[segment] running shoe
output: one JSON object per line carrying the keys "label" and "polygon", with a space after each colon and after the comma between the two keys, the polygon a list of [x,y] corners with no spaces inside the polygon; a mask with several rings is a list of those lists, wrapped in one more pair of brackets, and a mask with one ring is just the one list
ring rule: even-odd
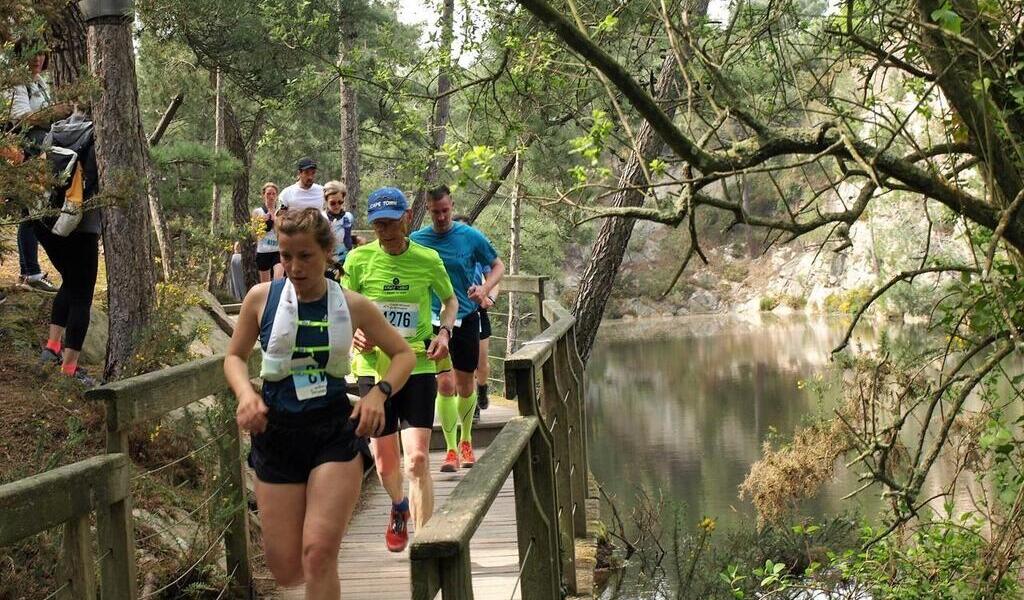
{"label": "running shoe", "polygon": [[24,289],[49,294],[56,294],[58,291],[58,287],[48,280],[45,274],[38,276],[22,276],[19,286]]}
{"label": "running shoe", "polygon": [[81,367],[77,367],[72,377],[88,389],[91,388],[97,387],[101,384],[98,380],[91,376]]}
{"label": "running shoe", "polygon": [[455,472],[460,468],[458,455],[455,450],[448,450],[445,458],[440,468],[440,472]]}
{"label": "running shoe", "polygon": [[467,441],[460,442],[460,455],[462,466],[465,468],[470,468],[474,466],[475,460],[471,443]]}
{"label": "running shoe", "polygon": [[6,302],[7,301],[7,297],[5,293],[0,292],[0,304],[2,304]]}
{"label": "running shoe", "polygon": [[40,355],[39,364],[44,365],[51,364],[58,365],[62,364],[62,356],[52,350],[48,347],[43,347]]}
{"label": "running shoe", "polygon": [[388,528],[385,535],[386,545],[390,552],[402,552],[406,547],[408,543],[408,523],[410,516],[409,511],[398,511],[392,507]]}

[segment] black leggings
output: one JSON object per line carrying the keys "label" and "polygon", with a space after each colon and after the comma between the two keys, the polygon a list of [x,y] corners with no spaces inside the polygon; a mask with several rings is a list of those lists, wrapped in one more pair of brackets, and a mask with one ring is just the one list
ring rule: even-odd
{"label": "black leggings", "polygon": [[40,243],[44,248],[50,260],[61,275],[61,285],[54,300],[50,320],[52,324],[65,328],[64,346],[72,350],[81,351],[89,325],[91,308],[98,269],[98,234],[78,232],[73,232],[66,237],[57,236],[43,226],[36,224],[35,232]]}

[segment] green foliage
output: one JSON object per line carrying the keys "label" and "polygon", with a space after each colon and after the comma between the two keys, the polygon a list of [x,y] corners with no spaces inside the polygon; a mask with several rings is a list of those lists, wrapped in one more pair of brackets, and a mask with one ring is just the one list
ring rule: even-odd
{"label": "green foliage", "polygon": [[765,295],[760,298],[759,305],[759,309],[762,311],[771,311],[775,309],[780,303],[780,299],[773,295]]}
{"label": "green foliage", "polygon": [[856,313],[872,294],[872,289],[865,287],[859,287],[828,295],[825,299],[824,304],[825,311],[831,313],[842,313],[851,314]]}

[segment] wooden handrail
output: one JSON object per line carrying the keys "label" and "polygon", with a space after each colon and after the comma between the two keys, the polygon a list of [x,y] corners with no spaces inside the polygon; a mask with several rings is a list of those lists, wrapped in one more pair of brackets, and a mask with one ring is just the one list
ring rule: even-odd
{"label": "wooden handrail", "polygon": [[137,597],[132,532],[125,515],[128,504],[130,462],[125,454],[110,454],[91,458],[1,486],[0,493],[0,546],[8,545],[43,531],[60,526],[64,529],[62,555],[57,572],[64,583],[56,593],[66,589],[64,596],[81,600],[96,600],[95,559],[90,529],[90,513],[96,512],[97,547],[100,553],[100,586],[103,598],[133,600]]}
{"label": "wooden handrail", "polygon": [[[524,343],[520,349],[510,356],[506,357],[504,361],[506,369],[506,381],[513,380],[508,374],[510,370],[530,367],[539,368],[551,355],[555,345],[575,324],[575,317],[568,311],[561,308],[555,301],[545,301],[544,306],[545,313],[559,317],[536,337]],[[514,397],[514,393],[510,393],[509,398]],[[549,304],[553,305],[549,310]]]}
{"label": "wooden handrail", "polygon": [[[107,411],[108,430],[125,430],[133,424],[158,418],[174,410],[226,389],[227,383],[223,371],[223,353],[111,383],[86,391],[87,400],[106,402],[115,409]],[[254,377],[258,375],[261,362],[261,352],[252,352],[248,361],[249,373]]]}
{"label": "wooden handrail", "polygon": [[[132,425],[161,418],[170,412],[213,395],[226,393],[228,387],[223,368],[224,354],[219,354],[172,367],[107,384],[86,392],[86,399],[106,402],[107,422],[107,452],[112,453],[127,452],[129,447],[128,435]],[[220,475],[227,486],[223,492],[234,513],[224,535],[225,556],[234,590],[240,594],[251,594],[252,579],[249,558],[249,539],[247,505],[241,460],[239,430],[233,420],[226,425],[222,442],[218,443]],[[117,523],[129,540],[128,558],[117,566],[132,573],[127,579],[134,581],[134,553],[130,545],[133,527],[130,496],[112,510],[111,520]],[[258,376],[262,356],[261,352],[251,352],[247,366],[251,377]],[[136,592],[132,589],[114,597],[130,598]]]}
{"label": "wooden handrail", "polygon": [[129,463],[125,454],[109,454],[94,457],[1,486],[0,493],[0,546],[8,545],[30,536],[62,524],[74,518],[125,498],[128,488],[128,471]]}
{"label": "wooden handrail", "polygon": [[410,551],[410,558],[414,560],[455,556],[469,542],[530,439],[538,424],[537,417],[519,417],[509,420],[477,463],[458,484],[445,504],[416,535]]}

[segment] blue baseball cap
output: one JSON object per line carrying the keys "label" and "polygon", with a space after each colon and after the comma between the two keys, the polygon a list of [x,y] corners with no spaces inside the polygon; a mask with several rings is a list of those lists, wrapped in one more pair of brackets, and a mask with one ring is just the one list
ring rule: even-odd
{"label": "blue baseball cap", "polygon": [[368,220],[372,222],[378,219],[398,219],[402,217],[408,209],[409,205],[406,196],[399,189],[391,187],[384,187],[376,190],[369,195],[367,203],[367,208]]}

